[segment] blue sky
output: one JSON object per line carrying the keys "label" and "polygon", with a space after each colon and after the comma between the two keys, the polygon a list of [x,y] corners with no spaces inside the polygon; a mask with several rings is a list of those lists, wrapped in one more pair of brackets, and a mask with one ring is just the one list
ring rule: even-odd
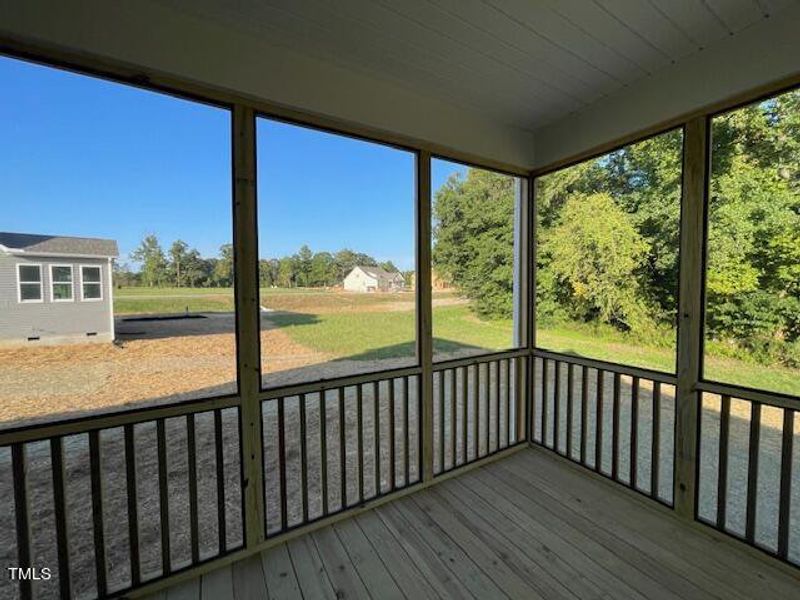
{"label": "blue sky", "polygon": [[[206,256],[215,256],[220,245],[231,242],[230,116],[226,110],[0,56],[0,202],[3,216],[0,226],[2,231],[114,238],[119,242],[123,262],[146,234],[156,233],[165,249],[173,240],[181,238]],[[259,213],[260,256],[268,257],[294,253],[304,242],[316,251],[348,247],[393,262],[403,269],[413,268],[413,155],[400,150],[260,118],[258,125]],[[453,172],[465,170],[459,165],[436,160],[433,175],[434,190]]]}

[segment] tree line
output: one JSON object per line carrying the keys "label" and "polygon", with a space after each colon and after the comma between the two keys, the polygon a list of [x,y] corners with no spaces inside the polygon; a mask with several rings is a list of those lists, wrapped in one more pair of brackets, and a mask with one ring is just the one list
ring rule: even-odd
{"label": "tree line", "polygon": [[[225,244],[220,247],[218,256],[208,258],[182,240],[175,240],[165,252],[157,236],[151,234],[146,236],[129,256],[139,267],[133,268],[128,264],[115,265],[115,280],[118,285],[156,287],[229,287],[233,285],[233,244]],[[380,262],[370,255],[346,249],[333,253],[327,252],[314,252],[304,244],[297,253],[279,258],[259,259],[259,277],[261,287],[330,287],[341,285],[347,274],[357,265],[378,267],[389,272],[399,272],[398,268],[390,261]]]}
{"label": "tree line", "polygon": [[[606,155],[555,172],[537,179],[537,322],[544,326],[568,322],[611,327],[649,343],[673,344],[677,310],[680,222],[682,131],[676,130],[641,141]],[[708,210],[706,297],[706,348],[711,352],[800,367],[800,90],[716,117],[712,125],[712,158]],[[471,169],[465,177],[454,177],[441,188],[434,199],[434,266],[472,299],[477,314],[491,318],[510,318],[512,297],[514,191],[510,177]]]}

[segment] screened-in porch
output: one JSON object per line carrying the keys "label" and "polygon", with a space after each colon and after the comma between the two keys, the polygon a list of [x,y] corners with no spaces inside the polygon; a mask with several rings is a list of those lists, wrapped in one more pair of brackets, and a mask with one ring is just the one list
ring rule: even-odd
{"label": "screened-in porch", "polygon": [[[0,152],[3,240],[41,239],[39,247],[0,244],[0,596],[11,598],[163,597],[168,598],[694,598],[800,597],[800,286],[800,80],[796,58],[800,6],[789,1],[647,3],[643,2],[271,2],[235,5],[173,1],[65,4],[39,0],[0,10],[0,84],[7,107]],[[89,255],[66,256],[63,245],[89,249],[114,243],[107,276],[88,271]],[[106,304],[110,343],[79,315]]]}

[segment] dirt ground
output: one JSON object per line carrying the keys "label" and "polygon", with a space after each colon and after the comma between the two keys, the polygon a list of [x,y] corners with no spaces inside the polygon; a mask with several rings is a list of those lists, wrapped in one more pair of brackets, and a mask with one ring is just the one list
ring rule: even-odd
{"label": "dirt ground", "polygon": [[[153,321],[131,320],[144,315],[123,315],[116,318],[117,343],[78,344],[0,349],[0,428],[34,423],[55,418],[76,417],[102,410],[139,407],[236,392],[235,319],[233,313],[203,313],[200,318]],[[261,346],[262,352],[262,371],[269,386],[285,385],[314,379],[327,378],[411,365],[413,359],[389,359],[349,361],[309,349],[293,341],[287,333],[273,326],[266,311],[262,316]],[[365,297],[361,294],[328,294],[321,305],[318,297],[305,294],[288,294],[281,298],[282,310],[310,310],[310,302],[317,312],[414,310],[414,302],[402,294]],[[435,300],[437,306],[463,303],[462,298],[442,297]]]}

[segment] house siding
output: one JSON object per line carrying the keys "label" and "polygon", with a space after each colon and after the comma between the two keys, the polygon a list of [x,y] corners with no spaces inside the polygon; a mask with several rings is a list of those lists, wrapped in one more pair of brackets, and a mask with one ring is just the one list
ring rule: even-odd
{"label": "house siding", "polygon": [[[72,341],[76,342],[109,341],[112,337],[111,277],[109,260],[105,258],[76,258],[65,256],[39,257],[25,257],[0,253],[0,345],[24,345],[66,342]],[[18,297],[17,264],[41,265],[43,298],[42,302],[19,303]],[[73,301],[53,303],[51,293],[50,265],[71,265],[73,269]],[[102,297],[101,301],[81,301],[81,265],[101,267]],[[40,338],[36,341],[29,341],[29,338]]]}

